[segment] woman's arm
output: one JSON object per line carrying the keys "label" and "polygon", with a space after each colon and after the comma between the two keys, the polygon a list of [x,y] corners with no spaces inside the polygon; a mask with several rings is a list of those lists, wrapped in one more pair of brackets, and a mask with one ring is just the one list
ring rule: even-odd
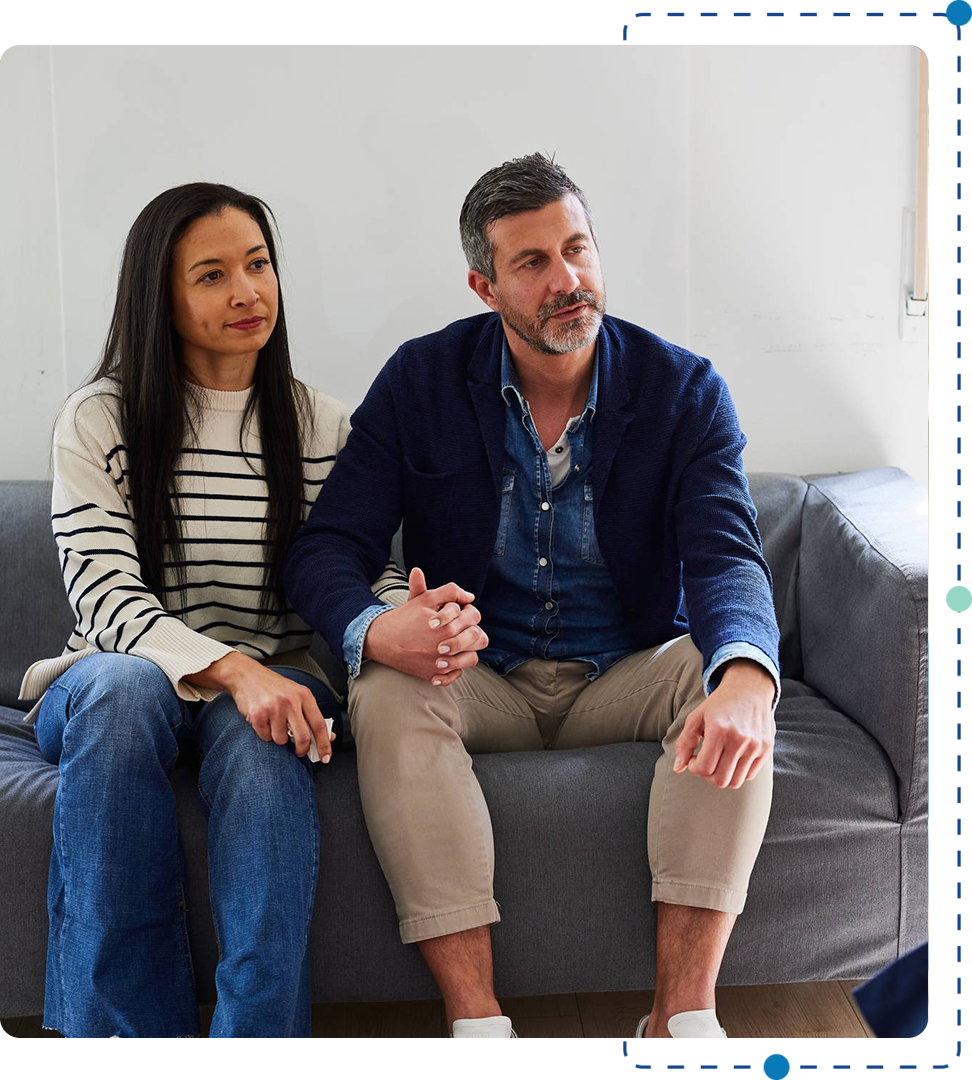
{"label": "woman's arm", "polygon": [[262,740],[284,745],[292,733],[296,752],[300,756],[306,754],[314,740],[321,761],[327,763],[330,759],[330,743],[335,737],[330,725],[323,717],[310,689],[283,676],[240,652],[232,651],[202,671],[187,675],[184,680],[195,686],[230,693],[238,710]]}
{"label": "woman's arm", "polygon": [[87,397],[75,408],[66,408],[55,432],[53,458],[52,525],[68,599],[77,621],[68,648],[77,652],[82,642],[99,651],[129,653],[152,661],[166,673],[179,697],[189,701],[215,697],[215,693],[201,693],[185,682],[185,675],[202,670],[234,650],[229,646],[190,629],[181,619],[168,613],[160,599],[151,592],[142,579],[132,518],[123,494],[126,482],[122,466],[124,451],[98,397]]}
{"label": "woman's arm", "polygon": [[125,499],[124,448],[118,444],[97,403],[88,400],[58,425],[53,451],[52,523],[68,597],[77,619],[72,641],[103,651],[129,653],[152,661],[168,676],[178,696],[185,700],[211,699],[223,691],[230,692],[238,709],[261,738],[284,744],[292,731],[298,755],[306,753],[313,738],[323,761],[330,757],[329,729],[310,691],[225,644],[189,628],[180,618],[169,613],[142,580],[132,517]]}

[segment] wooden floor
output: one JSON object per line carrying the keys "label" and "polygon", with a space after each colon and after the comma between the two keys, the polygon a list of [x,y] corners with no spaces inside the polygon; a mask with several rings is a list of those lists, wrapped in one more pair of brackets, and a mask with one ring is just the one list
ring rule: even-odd
{"label": "wooden floor", "polygon": [[[854,981],[717,988],[717,1013],[730,1038],[758,1037],[769,1038],[867,1038],[873,1036],[860,1017],[851,996]],[[638,1020],[651,1009],[652,991],[644,991],[499,999],[520,1037],[631,1038]],[[390,1003],[314,1005],[312,1036],[336,1038],[379,1037],[445,1037],[445,1019],[440,1000]],[[42,1030],[40,1017],[2,1019],[3,1030],[18,1037],[61,1037],[55,1032]],[[203,1035],[207,1034],[213,1009],[200,1009]]]}
{"label": "wooden floor", "polygon": [[[792,983],[770,986],[720,986],[716,988],[716,1010],[731,1043],[772,1040],[851,1040],[856,1045],[839,1053],[867,1053],[866,1042],[872,1035],[850,994],[857,981],[833,983]],[[517,1035],[524,1039],[632,1039],[638,1021],[651,1009],[652,990],[607,994],[561,994],[535,998],[499,998],[504,1014],[511,1018]],[[415,1039],[443,1038],[447,1033],[442,1001],[402,1001],[376,1004],[331,1004],[313,1005],[312,1035],[317,1038],[340,1039],[380,1038]],[[212,1010],[205,1010],[206,1019],[212,1015]]]}

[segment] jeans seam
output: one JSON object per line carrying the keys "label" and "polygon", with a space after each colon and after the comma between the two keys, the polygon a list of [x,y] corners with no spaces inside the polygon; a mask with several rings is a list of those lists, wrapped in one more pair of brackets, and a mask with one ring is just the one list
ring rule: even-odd
{"label": "jeans seam", "polygon": [[[320,824],[317,812],[316,797],[316,788],[310,768],[305,768],[306,778],[306,784],[314,841],[312,845],[313,851],[311,860],[312,866],[312,872],[310,882],[309,897],[304,929],[304,949],[308,964],[310,960],[309,956],[310,948],[310,929],[313,913],[314,902],[320,867]],[[302,1002],[298,999],[296,1007],[302,1007]],[[310,983],[311,974],[308,970],[308,982]],[[301,973],[298,968],[298,981]],[[310,996],[313,996],[309,988]]]}
{"label": "jeans seam", "polygon": [[65,848],[63,840],[63,825],[59,812],[56,816],[57,829],[60,839],[60,850],[57,854],[60,872],[62,900],[62,913],[58,925],[58,940],[57,945],[59,952],[59,961],[57,966],[60,985],[60,999],[59,1004],[62,1015],[67,1001],[66,988],[64,978],[64,967],[60,960],[60,955],[63,938],[64,921],[67,905],[64,865],[62,855]]}
{"label": "jeans seam", "polygon": [[196,997],[194,970],[192,959],[187,926],[188,906],[186,901],[185,888],[181,865],[177,870],[176,886],[178,913],[178,932],[179,940],[193,997]]}
{"label": "jeans seam", "polygon": [[212,811],[213,804],[208,794],[205,790],[200,779],[197,783],[197,789],[200,795],[207,807],[208,811]]}
{"label": "jeans seam", "polygon": [[[217,912],[213,899],[213,886],[212,875],[208,874],[207,890],[213,925],[213,930],[217,948],[217,958],[216,971],[223,958],[222,946],[219,934],[219,930]],[[214,1036],[211,1023],[210,1033],[210,1037]],[[216,1031],[214,1035],[218,1036],[220,1032]],[[213,1018],[215,1021],[215,1012]]]}

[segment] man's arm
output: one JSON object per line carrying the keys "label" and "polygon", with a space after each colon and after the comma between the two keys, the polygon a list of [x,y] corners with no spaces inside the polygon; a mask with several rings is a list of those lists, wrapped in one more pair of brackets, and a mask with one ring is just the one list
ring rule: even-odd
{"label": "man's arm", "polygon": [[724,381],[706,363],[696,388],[698,443],[694,457],[682,474],[675,514],[687,609],[693,639],[702,653],[707,692],[714,674],[719,684],[687,720],[675,747],[675,772],[688,771],[716,786],[737,788],[757,774],[770,755],[775,737],[774,710],[779,691],[778,632],[773,605],[771,576],[763,554],[741,458],[745,441]]}
{"label": "man's arm", "polygon": [[[393,536],[403,517],[402,449],[392,387],[394,356],[378,375],[363,403],[351,417],[351,431],[304,525],[299,530],[287,558],[284,577],[285,590],[296,611],[325,638],[334,656],[343,656],[355,676],[363,656],[445,685],[477,661],[476,650],[485,646],[485,635],[478,629],[479,613],[471,604],[472,596],[453,582],[432,590],[411,588],[408,602],[391,610],[377,611],[371,583],[385,565]],[[348,629],[353,626],[349,650],[345,649]],[[444,604],[453,606],[440,614]]]}
{"label": "man's arm", "polygon": [[351,432],[322,488],[308,518],[295,537],[285,564],[284,583],[288,598],[303,619],[322,634],[335,656],[342,656],[345,629],[362,612],[376,603],[371,584],[386,565],[393,535],[401,522],[403,505],[401,448],[389,372],[391,360],[378,375],[365,399],[353,415]]}
{"label": "man's arm", "polygon": [[778,669],[779,634],[773,604],[771,574],[763,555],[742,461],[742,451],[746,444],[725,381],[706,362],[696,378],[696,450],[681,475],[675,510],[676,535],[682,566],[686,608],[692,637],[703,656],[703,670],[708,670],[719,647],[732,643],[748,643],[766,655]]}

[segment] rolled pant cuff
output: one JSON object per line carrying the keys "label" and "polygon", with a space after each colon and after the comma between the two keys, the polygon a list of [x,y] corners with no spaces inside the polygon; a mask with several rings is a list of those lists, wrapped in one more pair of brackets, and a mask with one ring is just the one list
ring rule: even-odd
{"label": "rolled pant cuff", "polygon": [[455,933],[485,925],[489,925],[500,921],[499,907],[493,899],[472,906],[431,916],[400,921],[400,933],[402,942],[407,944]]}
{"label": "rolled pant cuff", "polygon": [[652,880],[652,901],[717,910],[734,914],[741,914],[747,896],[746,892],[721,887],[675,882],[661,882]]}

